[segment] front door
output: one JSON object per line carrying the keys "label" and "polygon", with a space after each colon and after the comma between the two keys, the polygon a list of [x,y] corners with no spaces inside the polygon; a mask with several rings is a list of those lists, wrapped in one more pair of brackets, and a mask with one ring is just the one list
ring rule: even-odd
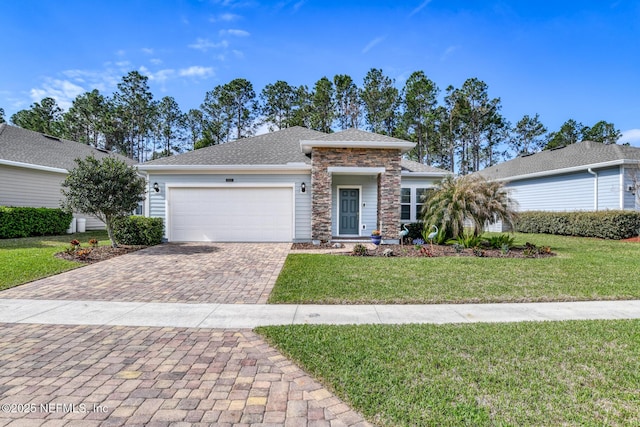
{"label": "front door", "polygon": [[340,201],[339,202],[340,211],[339,216],[339,226],[338,235],[358,235],[359,231],[359,189],[341,189],[339,192]]}

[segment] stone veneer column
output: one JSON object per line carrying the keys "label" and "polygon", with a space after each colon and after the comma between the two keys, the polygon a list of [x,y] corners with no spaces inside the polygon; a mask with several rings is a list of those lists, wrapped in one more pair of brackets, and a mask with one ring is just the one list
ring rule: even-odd
{"label": "stone veneer column", "polygon": [[312,238],[313,242],[321,242],[330,241],[332,236],[331,219],[331,204],[332,188],[331,190],[332,178],[327,169],[327,162],[323,152],[325,150],[319,150],[313,147],[312,152],[312,170],[311,179],[312,199],[311,216]]}
{"label": "stone veneer column", "polygon": [[384,167],[386,171],[378,176],[378,215],[376,228],[382,224],[381,236],[385,240],[398,240],[400,221],[400,200],[401,170],[400,163],[401,155],[399,150],[387,149],[318,148],[312,148],[312,155],[312,241],[329,241],[332,236],[331,212],[332,204],[332,176],[326,171],[329,166],[360,167]]}
{"label": "stone veneer column", "polygon": [[[400,156],[398,152],[396,156],[390,155],[386,158],[385,173],[380,175],[378,179],[378,224],[382,224],[381,233],[383,240],[399,240],[400,214],[400,200],[401,178]],[[393,153],[390,149],[389,155]]]}

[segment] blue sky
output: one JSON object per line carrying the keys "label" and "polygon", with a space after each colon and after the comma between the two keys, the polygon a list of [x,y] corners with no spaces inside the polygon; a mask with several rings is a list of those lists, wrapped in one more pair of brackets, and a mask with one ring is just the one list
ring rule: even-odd
{"label": "blue sky", "polygon": [[550,131],[558,129],[569,117],[589,126],[602,119],[613,123],[625,133],[622,139],[640,147],[640,3],[635,1],[465,1],[447,0],[369,1],[286,0],[270,2],[247,0],[113,0],[105,1],[67,0],[4,0],[0,12],[0,38],[3,42],[0,65],[0,104],[8,116],[50,95],[66,110],[77,95],[95,88],[109,96],[125,73],[135,69],[148,76],[154,97],[173,96],[184,111],[199,107],[207,91],[240,76],[252,82],[257,93],[267,84],[282,79],[293,85],[312,85],[322,77],[348,73],[360,87],[369,68],[380,68],[401,87],[412,71],[423,70],[443,91],[449,84],[458,87],[468,78],[477,77],[488,84],[490,97],[501,97],[504,116],[514,124],[525,114],[537,114]]}

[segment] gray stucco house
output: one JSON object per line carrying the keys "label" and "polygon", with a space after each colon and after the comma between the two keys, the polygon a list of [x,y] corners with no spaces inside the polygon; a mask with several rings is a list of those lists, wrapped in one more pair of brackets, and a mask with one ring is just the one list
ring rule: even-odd
{"label": "gray stucco house", "polygon": [[[77,166],[73,159],[93,156],[98,159],[108,156],[114,156],[130,164],[136,163],[125,157],[76,142],[63,139],[24,129],[3,123],[0,127],[0,206],[59,208],[62,197],[61,192],[61,184],[70,170]],[[73,215],[87,219],[86,226],[87,230],[104,228],[104,224],[96,218],[81,214]]]}
{"label": "gray stucco house", "polygon": [[147,216],[164,218],[166,238],[170,241],[228,241],[249,242],[253,241],[318,242],[369,236],[374,229],[380,229],[385,242],[397,242],[401,223],[415,222],[421,203],[419,195],[450,172],[403,159],[403,154],[415,147],[411,142],[354,129],[327,134],[300,127],[294,127],[283,130],[159,159],[139,165],[139,170],[147,175],[149,190],[145,211]]}
{"label": "gray stucco house", "polygon": [[[504,181],[512,199],[516,201],[518,211],[588,211],[611,210],[638,210],[635,184],[638,180],[638,167],[640,163],[640,148],[613,144],[609,145],[588,141],[584,141],[557,149],[547,150],[517,158],[485,169],[476,173],[490,180]],[[501,231],[501,223],[490,229]]]}

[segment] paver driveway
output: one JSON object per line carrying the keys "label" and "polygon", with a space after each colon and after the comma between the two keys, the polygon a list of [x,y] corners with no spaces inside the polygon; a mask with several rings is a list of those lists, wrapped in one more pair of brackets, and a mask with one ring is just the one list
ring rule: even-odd
{"label": "paver driveway", "polygon": [[[368,426],[361,417],[251,331],[198,328],[20,324],[0,323],[0,426],[89,426],[98,425],[181,426],[198,425],[267,427],[272,426]],[[63,300],[187,303],[262,303],[266,301],[285,260],[290,244],[164,244],[108,260],[0,292],[0,298]]]}
{"label": "paver driveway", "polygon": [[212,244],[198,243],[179,244],[163,244],[63,273],[0,292],[0,298],[29,299],[52,299],[153,302],[209,303],[265,303],[286,258],[290,243],[267,244],[237,243]]}
{"label": "paver driveway", "polygon": [[0,426],[117,426],[121,425],[156,426],[209,426],[232,427],[307,426],[311,427],[368,426],[361,417],[251,331],[243,330],[234,331],[209,329],[0,324],[2,335],[0,342]]}

